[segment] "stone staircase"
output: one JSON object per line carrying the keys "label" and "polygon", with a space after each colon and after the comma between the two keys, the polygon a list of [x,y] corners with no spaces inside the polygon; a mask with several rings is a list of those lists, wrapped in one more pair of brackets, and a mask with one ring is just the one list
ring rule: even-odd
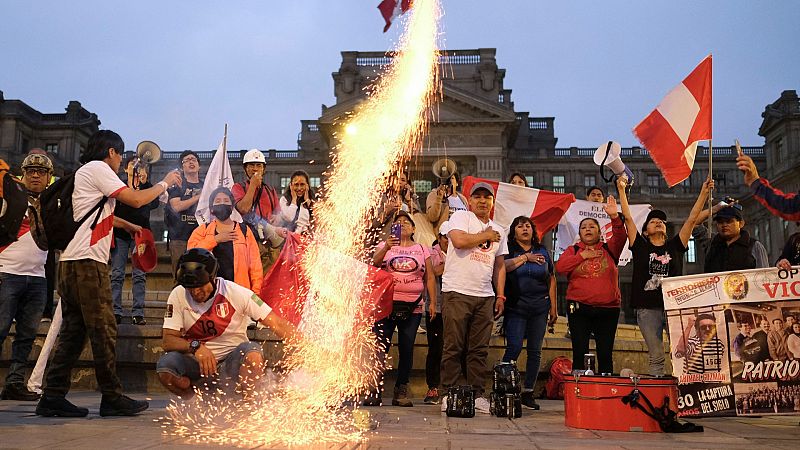
{"label": "stone staircase", "polygon": [[[168,295],[174,284],[170,268],[169,257],[164,244],[158,242],[159,262],[155,270],[148,275],[145,308],[146,325],[132,325],[127,317],[118,328],[117,355],[118,370],[126,391],[163,392],[155,376],[155,363],[163,352],[161,345],[161,332]],[[647,352],[643,338],[636,326],[619,324],[614,352],[614,366],[617,371],[627,367],[639,373],[646,373],[648,365]],[[546,378],[550,360],[560,355],[571,357],[571,341],[565,337],[567,330],[566,318],[561,317],[555,328],[555,334],[546,334],[543,347],[541,382]],[[416,338],[411,388],[418,395],[423,395],[426,389],[424,372],[427,349],[427,339],[425,334],[419,333]],[[91,349],[87,344],[73,373],[73,386],[89,389],[96,389],[96,383],[92,366]],[[268,362],[272,366],[278,363],[282,354],[282,343],[269,329],[249,331],[250,340],[262,342]],[[505,348],[504,337],[493,336],[490,343],[489,362],[501,361]],[[0,375],[4,375],[9,363],[11,348],[11,338],[15,333],[13,325],[9,338],[4,342],[0,356]],[[41,323],[31,357],[32,361],[37,358],[50,324]],[[130,278],[127,275],[123,292],[123,306],[129,311],[131,303]],[[526,352],[522,351],[518,363],[519,367],[524,370],[526,362]],[[391,361],[397,361],[397,350],[394,345],[390,351]],[[387,373],[387,386],[393,386],[393,372]]]}

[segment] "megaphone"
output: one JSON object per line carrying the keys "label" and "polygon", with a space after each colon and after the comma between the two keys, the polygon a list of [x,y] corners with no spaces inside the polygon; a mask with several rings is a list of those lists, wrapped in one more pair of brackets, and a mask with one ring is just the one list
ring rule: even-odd
{"label": "megaphone", "polygon": [[612,177],[606,178],[602,174],[602,166],[608,166],[617,177],[624,175],[628,178],[628,186],[633,185],[634,177],[632,172],[628,167],[621,159],[621,147],[619,143],[612,141],[608,141],[597,148],[592,159],[596,165],[601,166],[601,175],[606,182],[611,182]]}
{"label": "megaphone", "polygon": [[140,163],[144,163],[150,165],[160,160],[162,152],[159,146],[156,143],[146,140],[139,143],[136,149],[137,161],[137,165]]}
{"label": "megaphone", "polygon": [[433,162],[432,171],[435,176],[440,179],[449,179],[452,175],[456,173],[457,169],[456,163],[452,160],[448,158],[441,158]]}

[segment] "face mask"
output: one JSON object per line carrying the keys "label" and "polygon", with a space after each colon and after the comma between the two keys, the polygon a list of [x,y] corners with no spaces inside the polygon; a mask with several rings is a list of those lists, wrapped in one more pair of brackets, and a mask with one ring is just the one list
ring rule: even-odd
{"label": "face mask", "polygon": [[215,217],[221,221],[225,221],[231,216],[232,212],[232,205],[226,204],[219,204],[211,206],[211,212]]}

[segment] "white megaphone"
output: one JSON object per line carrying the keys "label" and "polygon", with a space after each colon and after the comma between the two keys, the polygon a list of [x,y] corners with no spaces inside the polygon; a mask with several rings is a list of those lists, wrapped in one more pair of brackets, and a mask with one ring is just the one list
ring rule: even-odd
{"label": "white megaphone", "polygon": [[[593,159],[594,163],[602,167],[604,165],[610,168],[617,177],[624,175],[628,178],[627,186],[631,186],[634,180],[633,173],[621,159],[621,147],[619,143],[612,141],[608,141],[597,148],[594,154]],[[603,178],[606,182],[610,182],[611,178],[607,179]]]}

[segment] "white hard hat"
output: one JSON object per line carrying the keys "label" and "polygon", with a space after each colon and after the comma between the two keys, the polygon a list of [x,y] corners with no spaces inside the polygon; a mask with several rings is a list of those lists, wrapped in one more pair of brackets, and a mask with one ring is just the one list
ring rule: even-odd
{"label": "white hard hat", "polygon": [[257,149],[252,149],[245,153],[243,160],[243,164],[253,163],[257,163],[266,164],[266,159],[263,153]]}

